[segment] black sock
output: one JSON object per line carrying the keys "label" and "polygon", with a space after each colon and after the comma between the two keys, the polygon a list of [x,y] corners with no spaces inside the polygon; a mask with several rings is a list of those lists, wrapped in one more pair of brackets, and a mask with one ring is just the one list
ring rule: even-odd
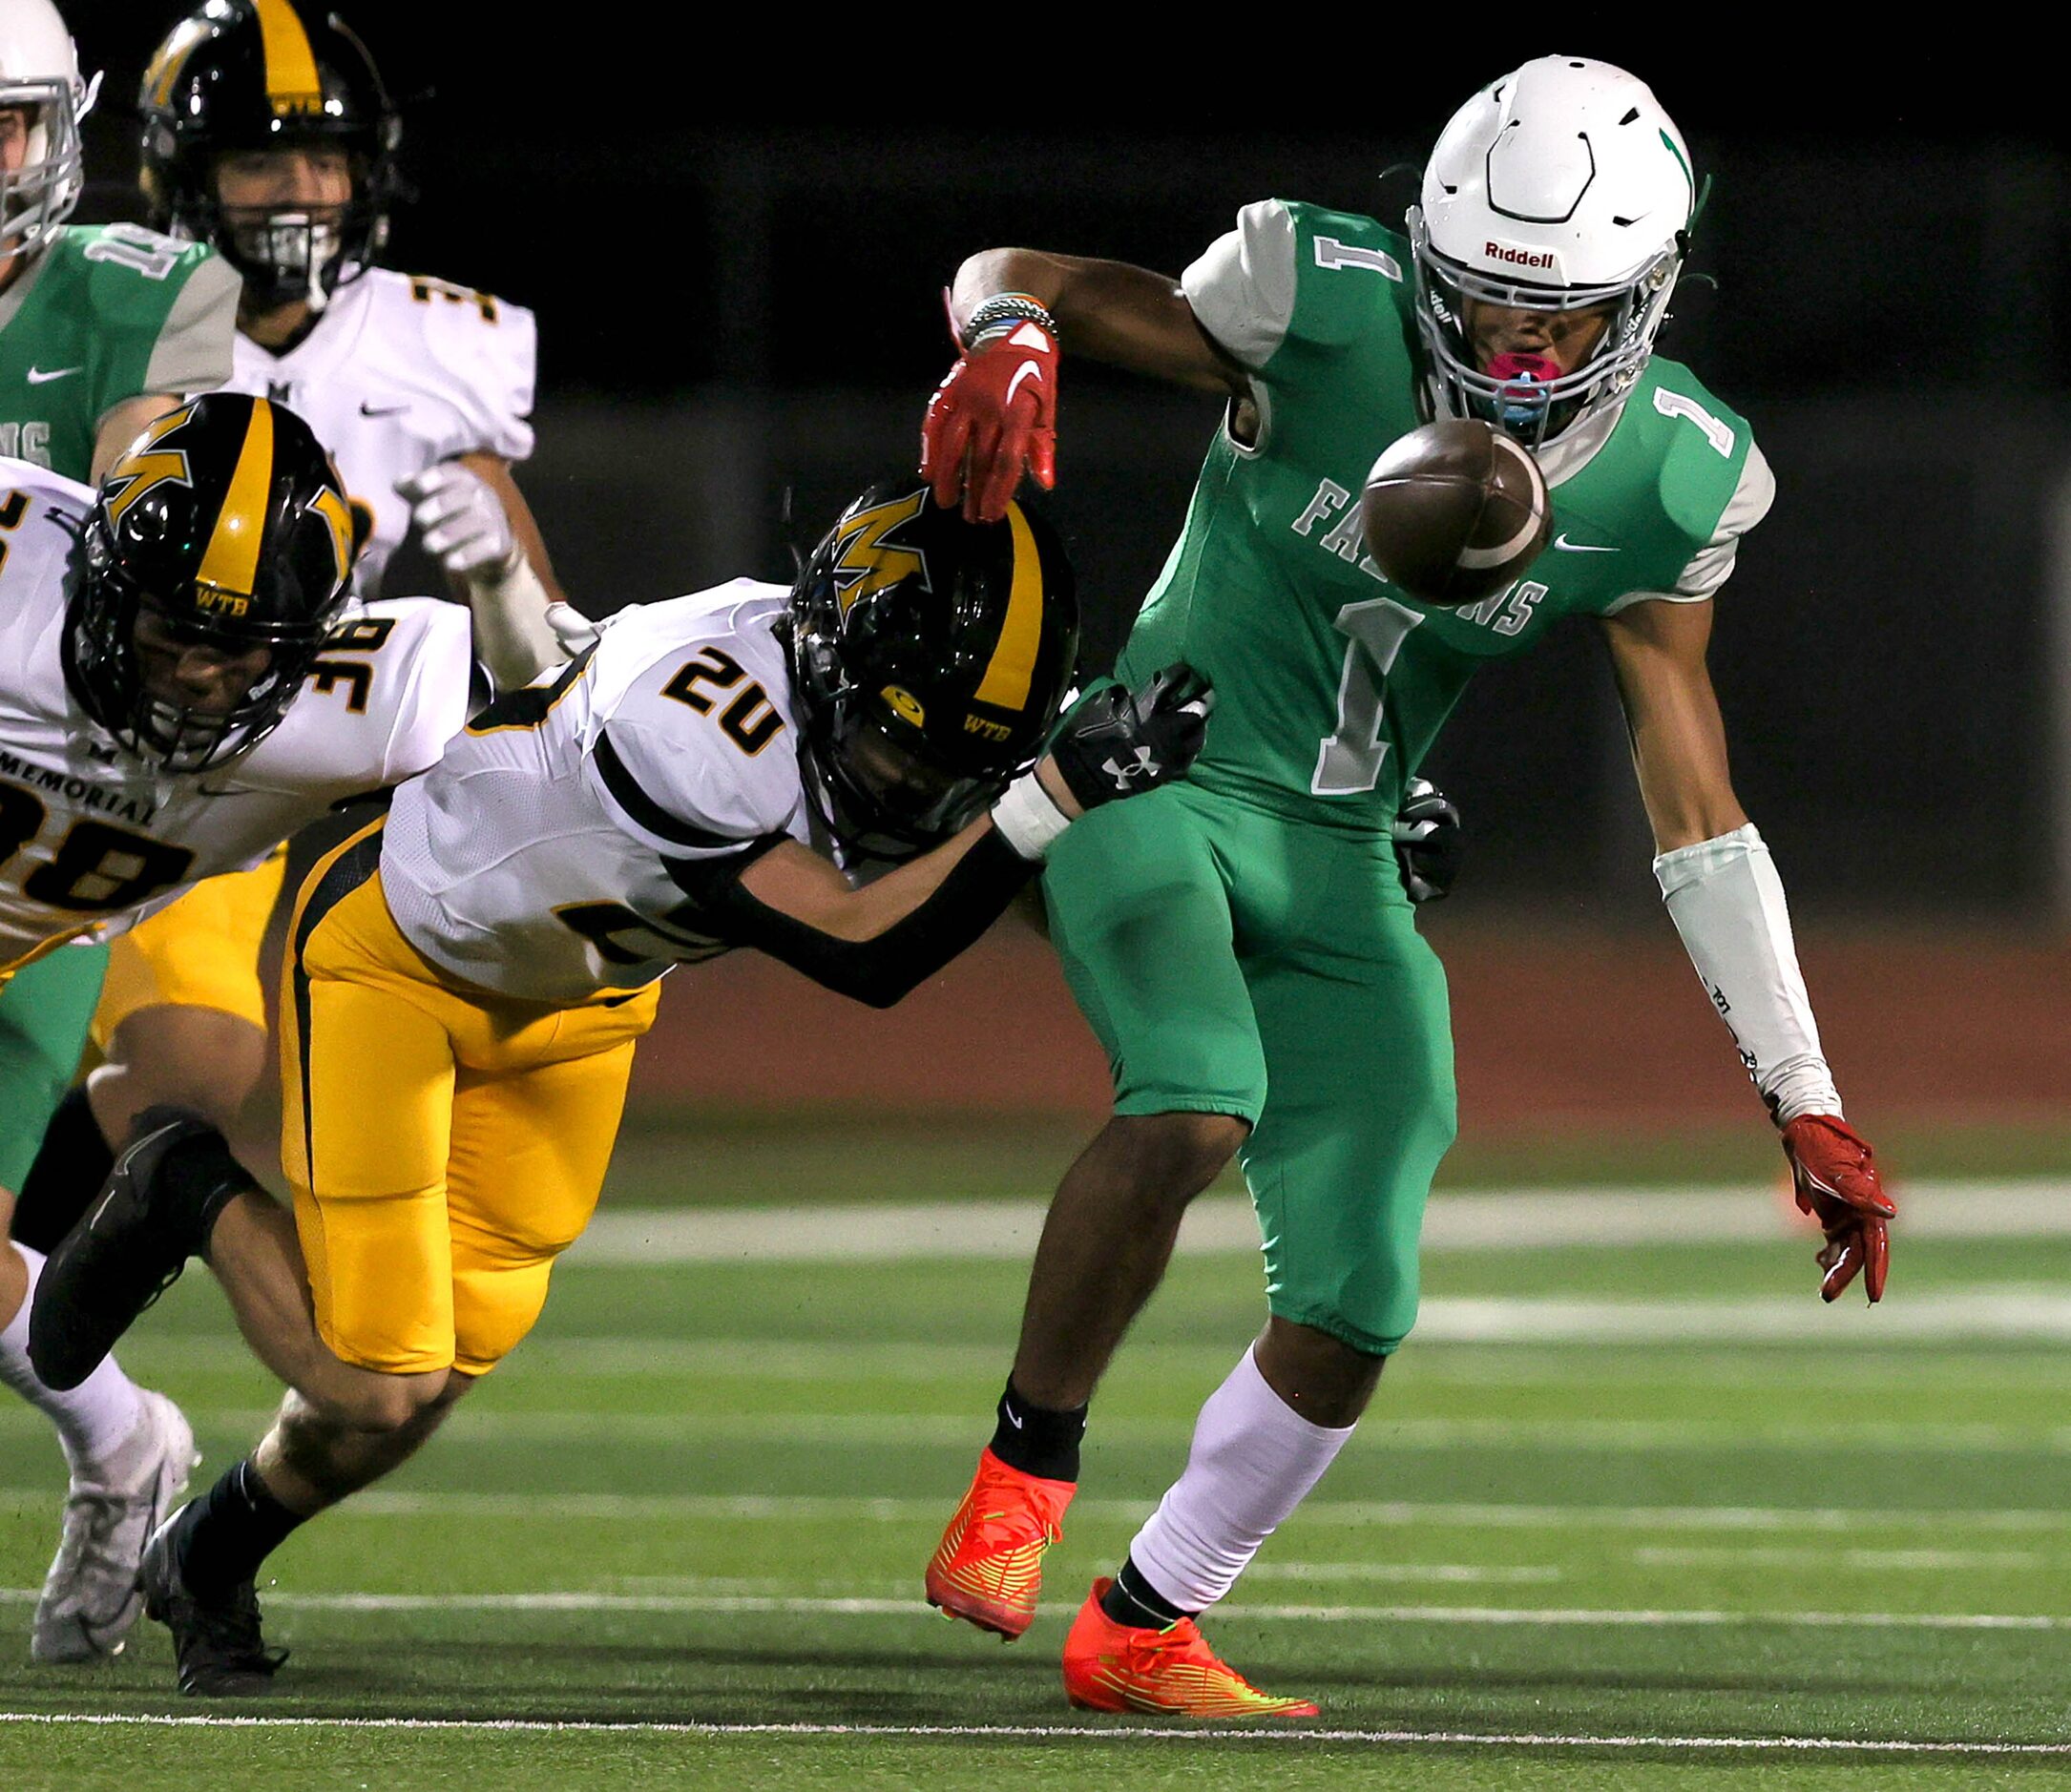
{"label": "black sock", "polygon": [[1162,1629],[1195,1614],[1175,1606],[1153,1589],[1131,1559],[1127,1557],[1100,1601],[1101,1610],[1114,1622],[1127,1626]]}
{"label": "black sock", "polygon": [[264,1486],[248,1457],[236,1464],[180,1515],[179,1568],[186,1584],[203,1597],[220,1596],[255,1578],[260,1565],[304,1519],[282,1505]]}
{"label": "black sock", "polygon": [[37,1154],[18,1194],[11,1229],[13,1239],[48,1255],[95,1199],[114,1166],[114,1155],[93,1115],[84,1085],[70,1090],[52,1115]]}
{"label": "black sock", "polygon": [[998,1406],[995,1430],[991,1446],[994,1454],[1011,1467],[1039,1478],[1075,1482],[1078,1479],[1080,1448],[1087,1423],[1088,1406],[1059,1410],[1035,1406],[1018,1393],[1011,1377]]}

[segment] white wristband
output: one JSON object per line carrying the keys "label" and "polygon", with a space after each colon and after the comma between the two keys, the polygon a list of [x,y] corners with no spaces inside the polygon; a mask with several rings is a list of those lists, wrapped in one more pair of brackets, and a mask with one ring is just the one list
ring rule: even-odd
{"label": "white wristband", "polygon": [[1746,1067],[1781,1126],[1806,1113],[1842,1114],[1797,960],[1784,893],[1768,849],[1751,823],[1724,835],[1661,855],[1653,865],[1668,911],[1712,1003],[1733,1035]]}
{"label": "white wristband", "polygon": [[990,812],[994,826],[1014,851],[1024,860],[1040,863],[1056,841],[1072,822],[1044,788],[1034,769],[1009,784]]}

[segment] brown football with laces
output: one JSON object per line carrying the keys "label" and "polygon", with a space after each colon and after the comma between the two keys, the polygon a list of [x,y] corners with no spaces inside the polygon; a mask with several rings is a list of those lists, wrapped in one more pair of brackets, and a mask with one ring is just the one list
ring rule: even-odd
{"label": "brown football with laces", "polygon": [[1422,602],[1455,607],[1491,595],[1519,577],[1547,543],[1552,528],[1552,506],[1543,478],[1531,454],[1502,431],[1479,420],[1440,420],[1408,432],[1383,451],[1368,475],[1360,502],[1367,552],[1388,581]]}

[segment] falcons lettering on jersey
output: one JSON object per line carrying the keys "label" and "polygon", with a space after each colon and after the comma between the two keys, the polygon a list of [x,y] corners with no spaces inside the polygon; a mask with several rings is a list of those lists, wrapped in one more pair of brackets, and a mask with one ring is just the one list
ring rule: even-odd
{"label": "falcons lettering on jersey", "polygon": [[67,686],[60,653],[69,581],[77,576],[76,545],[93,490],[20,462],[0,464],[0,972],[66,936],[118,930],[199,879],[252,863],[340,801],[393,784],[429,765],[464,720],[471,637],[465,610],[430,599],[405,599],[368,607],[333,636],[281,724],[248,754],[198,775],[177,776],[119,750],[81,714]]}
{"label": "falcons lettering on jersey", "polygon": [[568,670],[499,699],[452,742],[436,769],[399,791],[385,831],[381,877],[392,916],[417,951],[453,976],[487,991],[564,1005],[651,983],[672,967],[725,949],[695,926],[671,867],[734,853],[777,834],[810,844],[809,806],[801,778],[786,651],[773,630],[788,600],[784,587],[739,580],[701,594],[621,611]]}

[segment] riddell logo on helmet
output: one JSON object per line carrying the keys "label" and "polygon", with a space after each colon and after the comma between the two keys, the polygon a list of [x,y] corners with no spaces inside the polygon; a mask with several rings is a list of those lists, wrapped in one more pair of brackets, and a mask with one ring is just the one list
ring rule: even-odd
{"label": "riddell logo on helmet", "polygon": [[1509,246],[1494,240],[1485,240],[1484,253],[1489,258],[1516,266],[1537,269],[1553,269],[1557,263],[1553,251],[1534,251]]}

